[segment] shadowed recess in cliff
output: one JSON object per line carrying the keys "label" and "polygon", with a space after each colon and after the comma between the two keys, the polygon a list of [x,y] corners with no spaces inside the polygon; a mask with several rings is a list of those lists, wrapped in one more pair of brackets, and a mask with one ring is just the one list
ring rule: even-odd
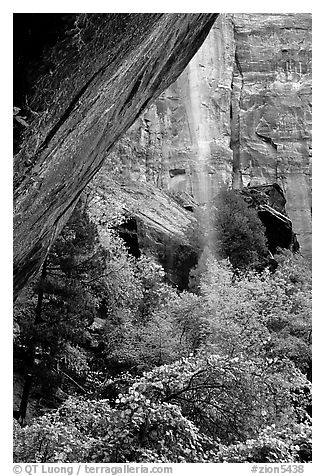
{"label": "shadowed recess in cliff", "polygon": [[[33,16],[27,15],[17,17],[14,32],[16,37],[15,98],[28,126],[18,129],[14,170],[14,287],[16,295],[42,263],[49,247],[67,220],[81,192],[99,169],[111,148],[147,105],[176,79],[204,41],[218,14],[93,14]],[[30,53],[21,42],[25,38],[37,48]],[[39,25],[42,18],[47,21],[42,29]],[[30,30],[20,26],[25,22],[30,26]],[[25,73],[26,82],[21,80]]]}
{"label": "shadowed recess in cliff", "polygon": [[273,255],[277,252],[279,248],[289,249],[294,252],[299,252],[300,246],[297,237],[293,230],[292,222],[287,214],[286,207],[286,199],[282,188],[276,183],[272,184],[244,188],[239,192],[248,205],[256,209],[259,217],[265,228],[265,233],[269,250]]}

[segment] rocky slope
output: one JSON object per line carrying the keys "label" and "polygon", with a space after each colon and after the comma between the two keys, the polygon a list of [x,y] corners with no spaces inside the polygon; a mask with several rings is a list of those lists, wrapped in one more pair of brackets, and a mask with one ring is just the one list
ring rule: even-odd
{"label": "rocky slope", "polygon": [[[286,212],[291,219],[304,255],[311,257],[311,186],[310,182],[311,136],[311,14],[221,14],[211,30],[205,42],[176,82],[171,85],[139,119],[117,145],[107,164],[116,176],[153,184],[161,188],[189,193],[201,204],[206,203],[224,185],[239,188],[277,183],[284,191],[286,198]],[[289,226],[288,217],[283,221]]]}
{"label": "rocky slope", "polygon": [[217,14],[47,14],[31,14],[27,17],[19,14],[15,16],[14,67],[15,78],[14,91],[16,150],[14,169],[14,287],[16,295],[43,261],[49,247],[68,218],[80,193],[98,170],[114,144],[148,105],[178,77],[207,36]]}

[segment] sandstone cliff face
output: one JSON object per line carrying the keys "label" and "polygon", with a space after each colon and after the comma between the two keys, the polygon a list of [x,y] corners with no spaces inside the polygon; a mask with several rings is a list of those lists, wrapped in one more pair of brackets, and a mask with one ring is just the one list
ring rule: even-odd
{"label": "sandstone cliff face", "polygon": [[205,42],[176,82],[172,84],[138,120],[118,144],[109,158],[110,163],[118,169],[122,161],[124,166],[120,171],[122,176],[153,183],[157,186],[171,190],[184,191],[194,196],[200,203],[204,203],[214,195],[219,185],[232,182],[232,152],[229,146],[231,133],[230,126],[231,87],[235,46],[231,15],[222,15],[222,22],[216,22]]}
{"label": "sandstone cliff face", "polygon": [[[50,22],[39,32],[39,26],[46,16],[32,20],[37,33],[31,44],[36,49],[34,57],[25,59],[29,52],[25,43],[31,36],[29,19],[23,17],[15,31],[17,39],[15,43],[16,63],[15,100],[24,101],[13,106],[22,109],[25,118],[16,145],[18,151],[15,157],[14,180],[14,287],[16,295],[41,264],[49,247],[65,223],[83,189],[99,169],[113,145],[130,126],[145,107],[177,78],[204,40],[218,14],[98,14],[60,15],[52,16],[54,25]],[[46,35],[44,49],[38,44],[41,36]],[[21,29],[26,30],[26,38],[21,34]]]}
{"label": "sandstone cliff face", "polygon": [[246,15],[234,15],[234,26],[236,47],[234,80],[237,90],[233,97],[233,128],[232,145],[234,152],[234,186],[265,184],[276,182],[284,189],[287,200],[286,209],[291,219],[300,244],[302,253],[309,257],[311,253],[311,191],[310,176],[311,136],[311,18],[310,14]]}
{"label": "sandstone cliff face", "polygon": [[125,178],[148,182],[162,188],[189,193],[201,204],[207,203],[223,184],[235,188],[278,183],[284,191],[287,199],[286,208],[301,246],[302,253],[308,257],[311,253],[311,197],[310,174],[311,138],[311,15],[305,14],[221,14],[217,20],[203,45],[181,75],[138,120],[119,143],[109,158],[111,170]]}

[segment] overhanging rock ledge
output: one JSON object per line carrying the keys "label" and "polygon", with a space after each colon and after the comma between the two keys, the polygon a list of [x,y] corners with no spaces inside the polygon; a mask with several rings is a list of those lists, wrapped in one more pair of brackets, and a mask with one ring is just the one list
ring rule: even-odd
{"label": "overhanging rock ledge", "polygon": [[[20,108],[25,124],[19,123],[19,137],[14,166],[14,293],[16,297],[30,277],[41,265],[51,244],[68,219],[80,194],[99,169],[114,144],[149,104],[176,79],[202,44],[218,15],[214,14],[80,14],[76,15],[52,15],[53,23],[58,22],[59,28],[49,24],[40,32],[38,25],[44,16],[29,15],[36,32],[34,40],[32,27],[24,37],[24,31],[20,31],[21,22],[18,14],[15,30],[15,82],[14,89],[15,107]],[[27,41],[34,41],[38,48],[36,56],[26,61]],[[53,31],[57,32],[57,38],[49,35]]]}

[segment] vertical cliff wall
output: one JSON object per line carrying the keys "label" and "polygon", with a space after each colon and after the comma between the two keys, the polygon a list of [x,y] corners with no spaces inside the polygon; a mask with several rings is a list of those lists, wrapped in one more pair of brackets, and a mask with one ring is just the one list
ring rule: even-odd
{"label": "vertical cliff wall", "polygon": [[309,257],[311,253],[311,186],[310,182],[311,150],[311,16],[307,14],[282,14],[264,15],[242,14],[233,16],[235,44],[234,84],[232,102],[232,129],[233,167],[234,187],[245,185],[258,185],[277,182],[283,189],[287,198],[286,210],[291,219],[303,253]]}
{"label": "vertical cliff wall", "polygon": [[109,160],[118,166],[122,161],[124,166],[120,173],[123,177],[150,182],[160,187],[172,190],[183,191],[193,195],[202,204],[214,195],[218,185],[226,183],[230,184],[232,180],[232,152],[230,145],[231,126],[230,122],[231,90],[235,46],[234,41],[234,34],[231,15],[222,15],[222,22],[216,22],[203,45],[180,76],[154,103],[129,130],[126,136],[119,142]]}
{"label": "vertical cliff wall", "polygon": [[311,256],[311,197],[310,174],[311,139],[311,14],[222,14],[215,23],[203,45],[176,82],[171,85],[139,119],[118,144],[107,162],[109,168],[126,179],[148,182],[162,188],[190,193],[201,204],[208,202],[223,184],[237,188],[277,183],[283,188],[287,201],[286,208],[298,237],[303,254]]}

